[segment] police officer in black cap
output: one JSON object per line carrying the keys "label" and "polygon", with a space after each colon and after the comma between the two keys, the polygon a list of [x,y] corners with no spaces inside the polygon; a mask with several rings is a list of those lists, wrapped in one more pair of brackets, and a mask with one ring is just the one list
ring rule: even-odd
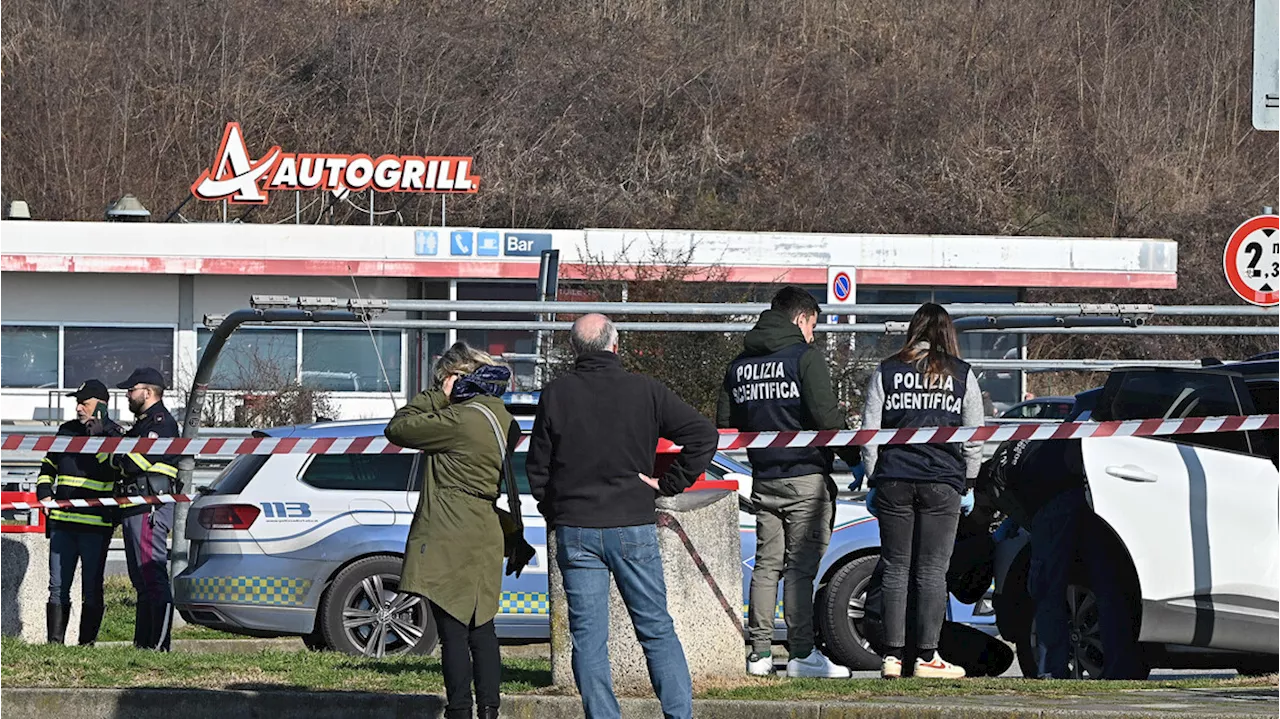
{"label": "police officer in black cap", "polygon": [[[123,506],[121,518],[129,576],[137,594],[134,640],[134,647],[169,651],[172,619],[172,597],[168,569],[169,535],[174,519],[174,504],[148,505]],[[158,370],[147,366],[135,370],[118,388],[126,390],[130,410],[135,414],[135,422],[125,436],[144,438],[173,438],[179,436],[178,424],[163,404],[164,378]],[[132,452],[114,456],[113,463],[122,476],[117,494],[121,496],[146,496],[175,493],[181,489],[177,484],[178,454],[143,454]]]}
{"label": "police officer in black cap", "polygon": [[[49,509],[47,527],[50,540],[49,565],[50,576],[47,609],[47,642],[63,644],[71,610],[71,589],[78,563],[82,572],[82,603],[78,643],[91,646],[96,640],[104,613],[104,578],[107,555],[116,517],[114,507]],[[38,499],[92,499],[112,496],[116,473],[106,462],[107,455],[61,453],[51,452],[42,461],[37,482]],[[77,418],[60,425],[57,434],[63,436],[122,436],[125,432],[107,415],[108,391],[102,382],[92,378],[67,395],[76,399]]]}

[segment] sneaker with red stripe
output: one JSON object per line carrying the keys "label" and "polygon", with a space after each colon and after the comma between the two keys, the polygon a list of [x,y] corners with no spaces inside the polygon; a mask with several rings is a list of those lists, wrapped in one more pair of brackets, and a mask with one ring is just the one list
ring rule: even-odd
{"label": "sneaker with red stripe", "polygon": [[916,658],[914,666],[914,676],[920,678],[932,678],[955,679],[964,678],[966,674],[963,668],[952,664],[944,660],[935,652],[932,661],[926,662],[920,658]]}

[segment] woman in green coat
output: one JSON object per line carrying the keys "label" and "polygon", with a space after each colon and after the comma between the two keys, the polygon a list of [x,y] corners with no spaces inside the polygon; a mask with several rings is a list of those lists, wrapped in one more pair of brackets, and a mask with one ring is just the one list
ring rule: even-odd
{"label": "woman in green coat", "polygon": [[439,359],[435,375],[438,388],[421,393],[393,416],[384,434],[394,444],[423,451],[423,479],[419,502],[410,528],[399,588],[428,599],[441,640],[443,671],[447,695],[446,718],[471,717],[471,687],[473,679],[480,719],[496,718],[499,703],[500,653],[493,621],[499,606],[505,540],[496,509],[504,452],[486,409],[501,429],[503,445],[518,440],[520,430],[501,400],[512,372],[489,355],[458,342]]}

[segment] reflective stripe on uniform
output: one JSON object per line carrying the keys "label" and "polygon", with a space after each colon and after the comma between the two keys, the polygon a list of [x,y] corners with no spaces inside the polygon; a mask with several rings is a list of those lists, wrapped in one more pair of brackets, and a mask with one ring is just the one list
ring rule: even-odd
{"label": "reflective stripe on uniform", "polygon": [[81,488],[102,492],[111,492],[114,488],[115,483],[112,481],[102,481],[94,480],[84,477],[64,475],[57,476],[57,485],[66,487]]}
{"label": "reflective stripe on uniform", "polygon": [[157,462],[151,465],[147,471],[173,478],[177,477],[178,469],[172,466],[164,463]]}
{"label": "reflective stripe on uniform", "polygon": [[153,465],[144,455],[137,453],[128,453],[126,456],[135,463],[136,466],[143,471],[149,471]]}
{"label": "reflective stripe on uniform", "polygon": [[40,475],[37,480],[37,484],[51,484],[53,481],[53,477],[49,475]]}
{"label": "reflective stripe on uniform", "polygon": [[87,514],[54,509],[49,512],[49,519],[57,521],[68,522],[88,525],[108,527],[112,526],[111,522],[102,516],[97,514]]}
{"label": "reflective stripe on uniform", "polygon": [[98,453],[94,456],[99,463],[108,463],[111,457],[111,453]]}

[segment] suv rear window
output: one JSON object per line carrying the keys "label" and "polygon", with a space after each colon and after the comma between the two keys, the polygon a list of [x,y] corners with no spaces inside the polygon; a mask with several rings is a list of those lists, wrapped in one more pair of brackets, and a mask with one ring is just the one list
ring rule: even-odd
{"label": "suv rear window", "polygon": [[361,455],[349,454],[345,455],[319,455],[313,458],[304,471],[301,480],[308,485],[321,489],[363,491],[404,491],[408,488],[416,454]]}
{"label": "suv rear window", "polygon": [[[1245,392],[1243,383],[1237,375],[1208,371],[1152,371],[1130,370],[1110,377],[1092,417],[1097,420],[1178,419],[1193,417],[1233,416],[1252,409],[1252,402]],[[1250,452],[1250,443],[1245,432],[1216,432],[1171,436],[1166,441],[1244,453]]]}
{"label": "suv rear window", "polygon": [[213,481],[206,493],[213,494],[233,495],[241,493],[247,485],[269,458],[269,455],[241,455],[232,460]]}

